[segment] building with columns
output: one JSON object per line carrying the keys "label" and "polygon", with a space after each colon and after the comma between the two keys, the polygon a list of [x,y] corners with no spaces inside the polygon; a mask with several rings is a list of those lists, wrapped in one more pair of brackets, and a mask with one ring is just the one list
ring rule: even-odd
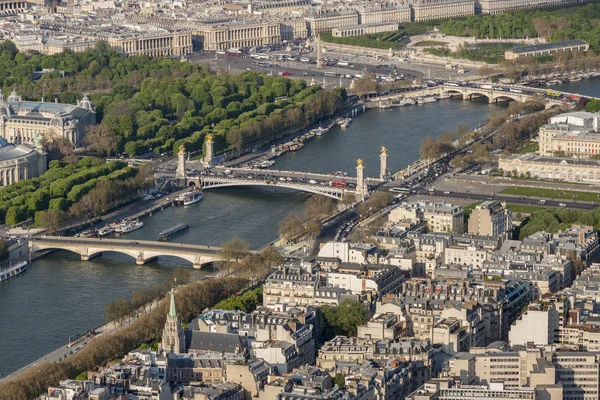
{"label": "building with columns", "polygon": [[28,2],[24,1],[4,0],[0,0],[0,16],[12,15],[23,12],[27,7]]}
{"label": "building with columns", "polygon": [[321,10],[306,18],[306,20],[309,26],[309,32],[311,36],[315,36],[319,33],[332,30],[332,29],[357,25],[360,23],[359,18],[359,14],[356,10],[350,9],[343,9],[341,10]]}
{"label": "building with columns", "polygon": [[359,20],[360,24],[371,24],[389,22],[403,23],[411,21],[411,11],[409,6],[405,3],[380,3],[376,4],[370,4],[359,8]]}
{"label": "building with columns", "polygon": [[4,186],[18,182],[22,180],[38,177],[45,172],[47,168],[46,161],[46,154],[35,149],[34,147],[22,144],[17,145],[6,142],[6,140],[0,137],[0,185]]}
{"label": "building with columns", "polygon": [[180,31],[182,32],[168,32],[145,35],[137,34],[110,35],[106,39],[113,50],[122,55],[133,56],[145,55],[151,57],[163,57],[187,55],[193,53],[192,40],[192,32]]}
{"label": "building with columns", "polygon": [[413,16],[412,17],[412,21],[419,22],[417,21],[433,20],[445,18],[461,17],[475,14],[474,13],[475,7],[473,0],[416,0],[412,5]]}
{"label": "building with columns", "polygon": [[262,46],[268,44],[278,44],[281,40],[281,24],[278,22],[244,22],[235,23],[213,24],[202,24],[197,26],[194,30],[195,42],[200,43],[201,50],[225,50],[233,48]]}
{"label": "building with columns", "polygon": [[540,128],[539,133],[539,154],[542,156],[561,156],[583,158],[589,158],[600,154],[600,114],[579,111],[560,114],[551,118],[548,124]]}
{"label": "building with columns", "polygon": [[385,23],[374,23],[357,25],[340,28],[336,28],[332,29],[332,37],[345,37],[368,34],[398,31],[398,23],[387,22]]}
{"label": "building with columns", "polygon": [[528,153],[521,155],[513,155],[499,160],[499,168],[503,170],[505,174],[512,173],[519,175],[527,175],[534,178],[558,180],[572,182],[582,182],[600,184],[600,160],[539,156],[533,153]]}
{"label": "building with columns", "polygon": [[0,135],[10,142],[17,144],[32,144],[39,145],[43,139],[49,139],[61,137],[70,141],[76,147],[80,147],[85,133],[85,127],[96,124],[96,114],[93,104],[90,99],[86,96],[75,105],[52,102],[24,101],[14,90],[6,100],[0,92]]}
{"label": "building with columns", "polygon": [[585,2],[580,0],[526,0],[528,1],[520,0],[475,0],[475,10],[476,14],[499,14],[506,11],[522,9],[535,8],[550,7],[576,3],[580,3]]}

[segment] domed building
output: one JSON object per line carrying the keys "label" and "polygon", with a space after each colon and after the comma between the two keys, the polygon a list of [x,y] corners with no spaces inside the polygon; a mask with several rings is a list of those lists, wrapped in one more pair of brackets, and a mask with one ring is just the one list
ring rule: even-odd
{"label": "domed building", "polygon": [[73,143],[75,147],[80,147],[85,133],[85,128],[96,123],[96,115],[93,103],[86,95],[76,105],[51,102],[24,101],[14,90],[6,100],[0,92],[0,135],[11,143],[20,144],[32,144],[37,145],[36,141],[40,141],[45,138],[49,139],[62,137]]}
{"label": "domed building", "polygon": [[46,154],[42,152],[40,146],[40,152],[35,147],[24,144],[17,145],[6,142],[6,140],[0,137],[0,185],[5,186],[26,179],[38,177],[46,171]]}

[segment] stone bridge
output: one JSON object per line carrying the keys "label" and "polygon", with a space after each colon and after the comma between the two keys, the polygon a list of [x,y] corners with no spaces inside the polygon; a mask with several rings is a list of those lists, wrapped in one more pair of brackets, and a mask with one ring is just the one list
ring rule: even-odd
{"label": "stone bridge", "polygon": [[166,256],[175,257],[190,262],[195,269],[199,269],[208,264],[221,259],[218,254],[220,248],[218,247],[165,242],[119,239],[91,238],[61,237],[55,236],[44,236],[31,239],[29,246],[31,252],[50,250],[64,250],[79,254],[82,260],[87,261],[108,252],[112,252],[127,255],[135,259],[137,265],[142,265],[159,257]]}
{"label": "stone bridge", "polygon": [[480,85],[464,86],[440,85],[415,91],[405,92],[371,99],[371,102],[376,102],[377,105],[389,103],[403,97],[438,96],[446,95],[455,96],[459,96],[465,100],[482,97],[487,98],[489,103],[508,101],[528,102],[527,101],[539,100],[544,102],[546,108],[550,108],[554,106],[564,104],[559,100],[545,95],[545,92],[539,89],[534,89],[516,86],[502,86],[494,85],[493,88],[484,88]]}

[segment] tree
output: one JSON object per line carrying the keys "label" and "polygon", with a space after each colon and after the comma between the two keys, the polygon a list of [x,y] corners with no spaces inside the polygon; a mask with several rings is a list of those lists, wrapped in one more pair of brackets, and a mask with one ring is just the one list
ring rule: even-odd
{"label": "tree", "polygon": [[115,328],[121,327],[125,320],[130,314],[131,310],[131,304],[126,299],[120,298],[116,300],[107,304],[104,311],[104,315],[106,322],[115,321]]}
{"label": "tree", "polygon": [[358,301],[350,299],[344,299],[336,306],[326,305],[321,308],[322,314],[324,318],[324,325],[325,329],[324,336],[325,340],[329,340],[338,335],[353,336],[357,336],[357,327],[366,324],[366,319],[365,310],[362,304]]}
{"label": "tree", "polygon": [[184,285],[190,282],[190,275],[189,270],[183,267],[177,267],[173,272],[173,278],[174,282],[178,285]]}
{"label": "tree", "polygon": [[45,211],[40,211],[36,213],[36,223],[48,230],[49,234],[58,231],[63,225],[65,217],[64,212],[60,210],[56,209],[52,209]]}
{"label": "tree", "polygon": [[331,381],[341,389],[344,389],[345,387],[345,376],[343,373],[339,372],[338,373],[337,372]]}
{"label": "tree", "polygon": [[270,268],[275,268],[281,266],[286,259],[272,246],[268,246],[262,250],[260,254],[266,266]]}
{"label": "tree", "polygon": [[263,258],[259,255],[255,254],[249,254],[244,257],[241,261],[240,266],[238,269],[242,276],[246,277],[250,279],[252,284],[255,284],[258,280],[262,278],[268,273],[270,269]]}
{"label": "tree", "polygon": [[84,144],[90,147],[91,150],[102,156],[113,154],[117,149],[117,137],[115,133],[108,125],[101,124],[86,126],[86,135],[84,138]]}
{"label": "tree", "polygon": [[319,220],[329,216],[335,211],[336,207],[335,201],[327,196],[319,195],[312,195],[305,203],[305,214],[308,219]]}
{"label": "tree", "polygon": [[305,224],[306,223],[304,215],[301,213],[289,213],[279,224],[279,229],[278,231],[279,235],[289,241],[293,240],[302,235],[306,233],[306,229]]}
{"label": "tree", "polygon": [[222,243],[221,248],[218,253],[219,258],[228,262],[232,261],[237,264],[244,257],[249,254],[249,242],[246,240],[238,237],[234,237],[228,241]]}

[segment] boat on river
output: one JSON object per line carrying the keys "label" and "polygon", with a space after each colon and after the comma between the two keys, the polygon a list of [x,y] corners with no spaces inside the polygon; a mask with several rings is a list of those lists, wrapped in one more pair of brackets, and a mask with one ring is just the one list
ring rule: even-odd
{"label": "boat on river", "polygon": [[198,202],[202,200],[203,196],[202,190],[195,190],[193,191],[184,193],[176,197],[174,203],[177,206],[186,206],[191,205]]}
{"label": "boat on river", "polygon": [[26,261],[21,261],[14,265],[10,266],[6,269],[2,270],[0,270],[0,282],[3,281],[7,280],[20,274],[26,270],[28,266],[28,262]]}
{"label": "boat on river", "polygon": [[107,236],[116,232],[115,227],[110,225],[108,225],[101,228],[97,231],[97,236],[99,237],[103,237]]}
{"label": "boat on river", "polygon": [[158,238],[158,240],[167,240],[171,237],[188,230],[189,229],[189,225],[180,223],[159,233]]}
{"label": "boat on river", "polygon": [[433,96],[427,96],[423,97],[418,97],[416,101],[418,105],[419,104],[423,104],[436,102],[438,99],[437,97]]}
{"label": "boat on river", "polygon": [[118,225],[115,229],[116,232],[122,234],[129,233],[138,229],[140,229],[144,226],[144,222],[137,220],[139,221],[127,221],[122,223]]}
{"label": "boat on river", "polygon": [[322,136],[328,132],[329,130],[328,128],[324,127],[319,127],[309,131],[312,133],[317,136]]}

